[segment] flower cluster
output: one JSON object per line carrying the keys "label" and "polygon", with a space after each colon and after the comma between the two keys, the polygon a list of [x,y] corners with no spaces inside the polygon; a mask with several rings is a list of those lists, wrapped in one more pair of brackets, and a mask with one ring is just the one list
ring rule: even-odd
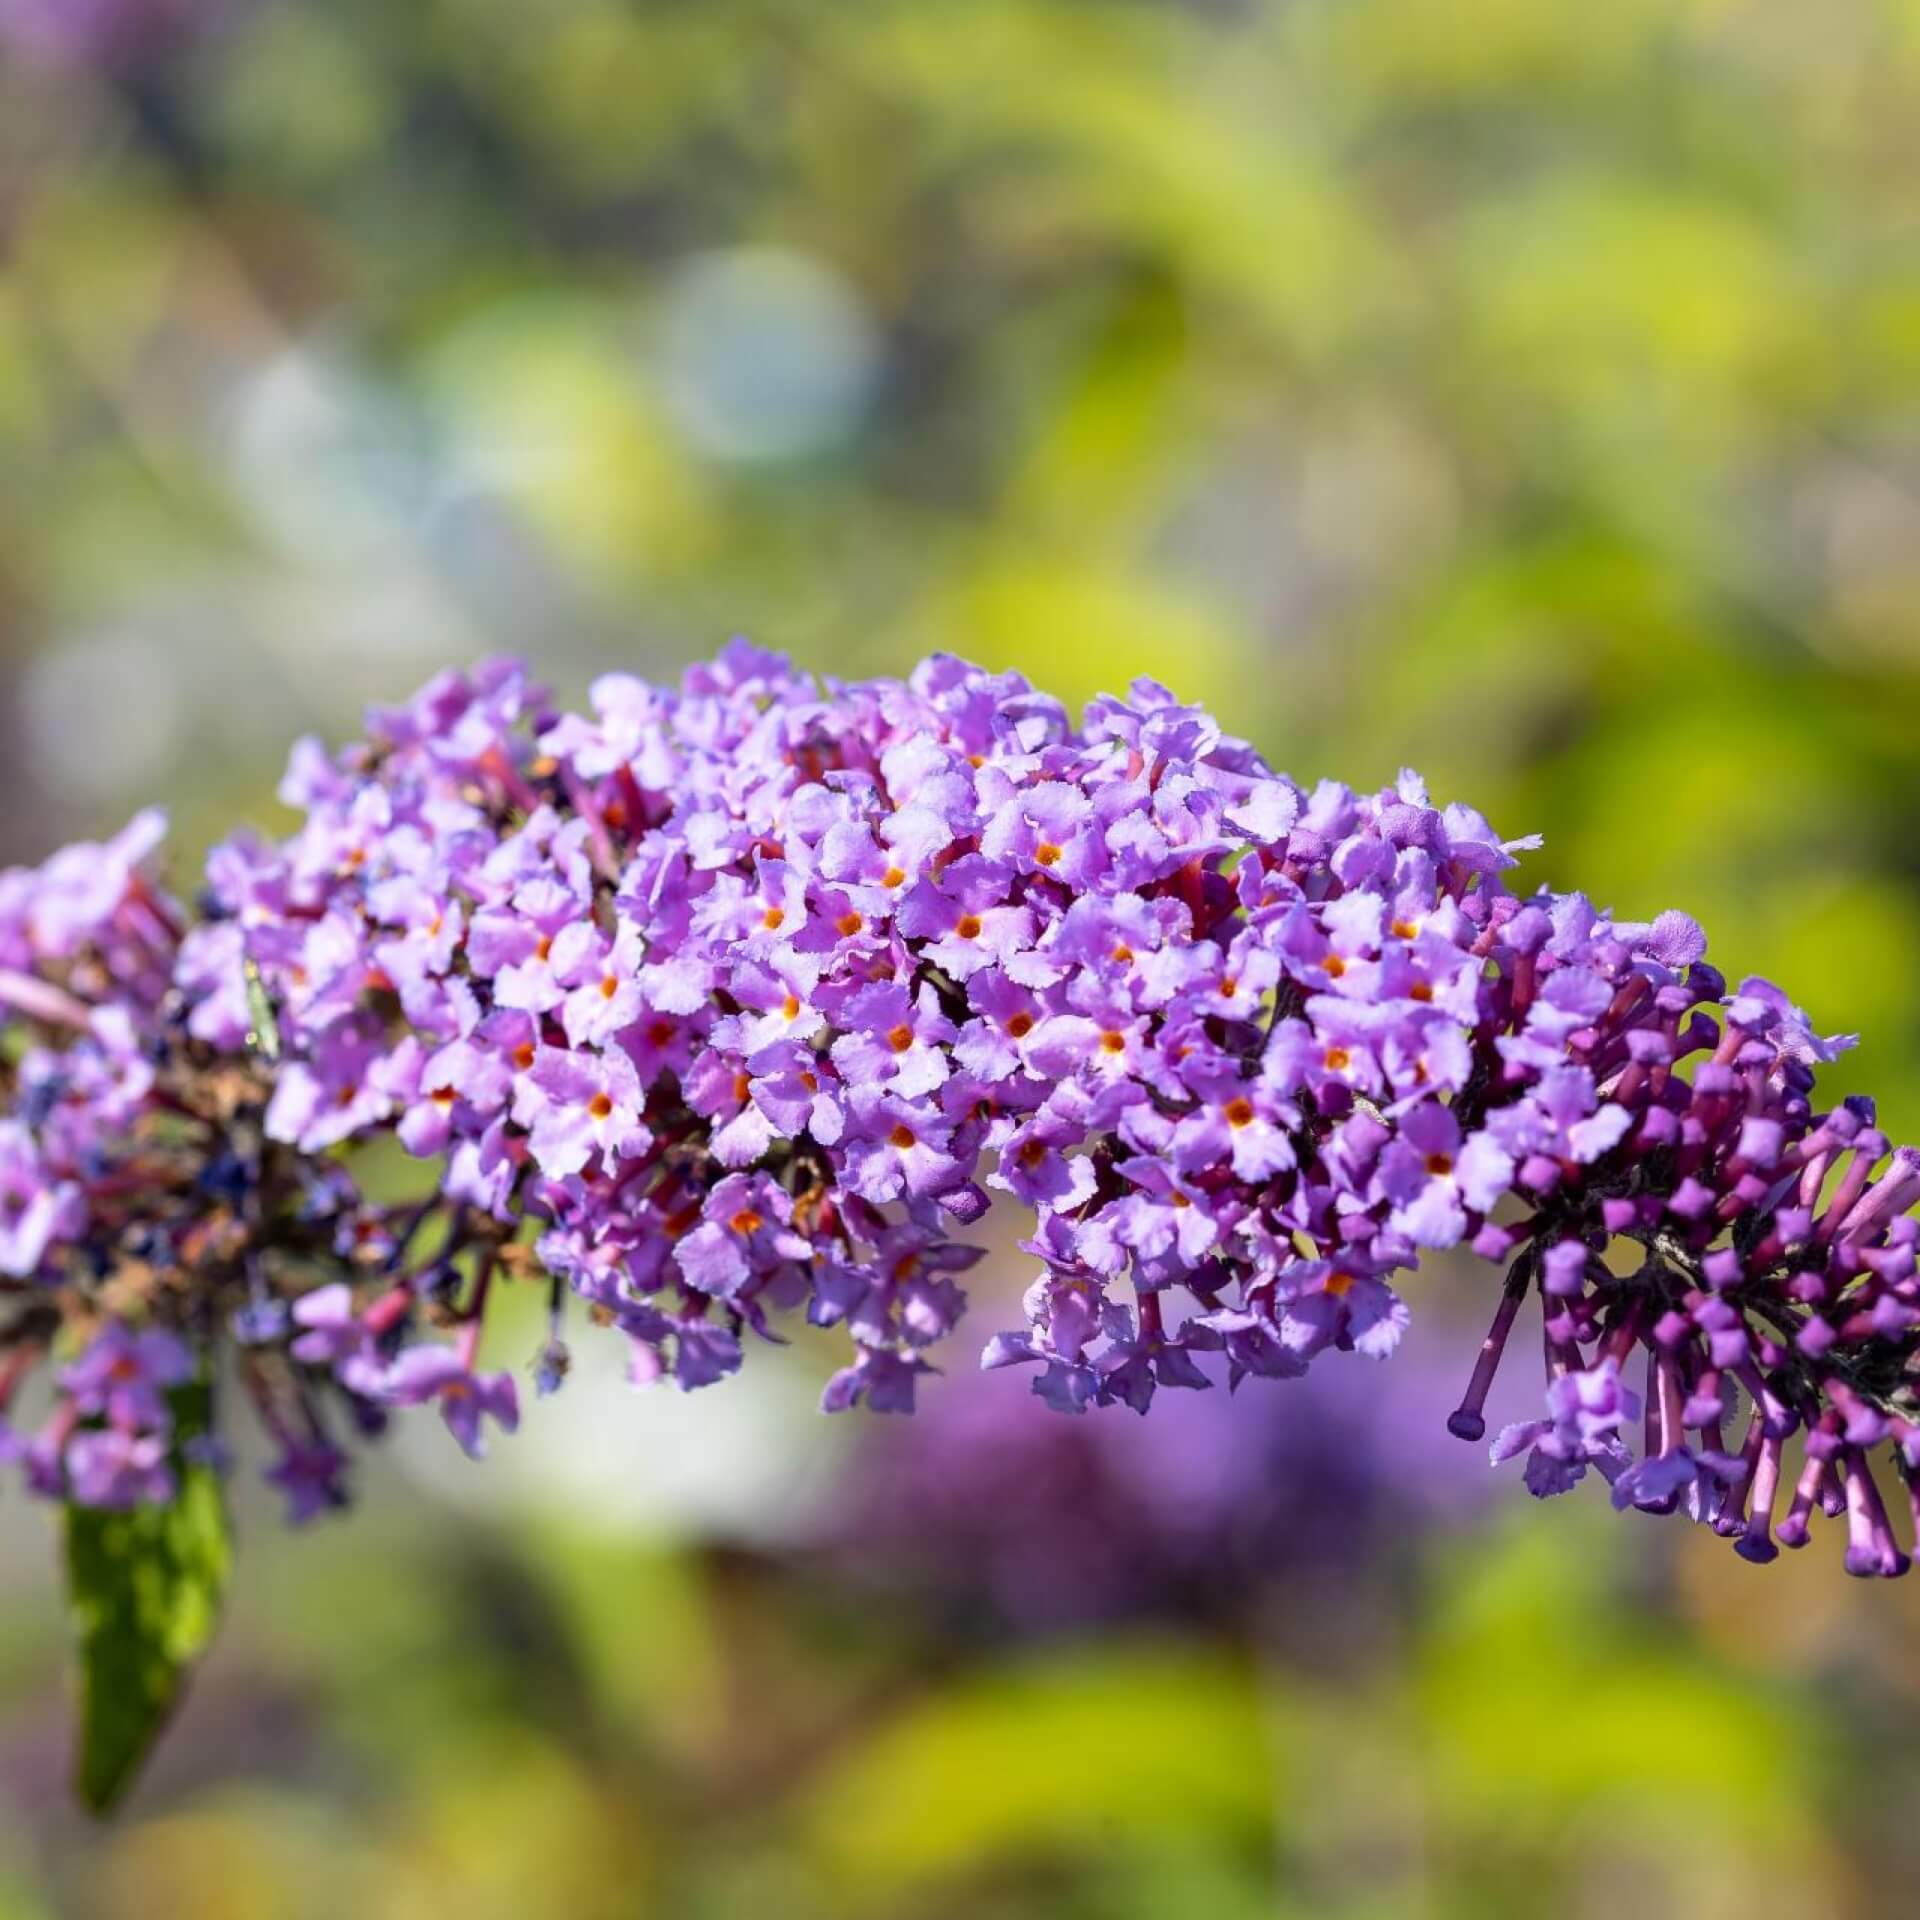
{"label": "flower cluster", "polygon": [[[169,1388],[231,1345],[297,1518],[344,1499],[344,1435],[431,1400],[469,1452],[520,1415],[514,1377],[477,1370],[489,1294],[500,1280],[548,1284],[554,1329],[534,1368],[542,1392],[565,1378],[567,1302],[629,1342],[634,1379],[708,1385],[796,1315],[851,1340],[824,1404],[908,1411],[980,1253],[956,1236],[1004,1193],[1034,1215],[1026,1324],[991,1341],[986,1366],[1026,1365],[1053,1407],[1149,1406],[1158,1389],[1297,1375],[1329,1348],[1385,1357],[1408,1320],[1395,1277],[1456,1246],[1506,1269],[1492,1325],[1450,1427],[1471,1441],[1522,1302],[1543,1302],[1547,1412],[1494,1441],[1547,1494],[1598,1468],[1621,1506],[1693,1512],[1758,1560],[1804,1540],[1812,1507],[1847,1515],[1851,1571],[1905,1570],[1868,1456],[1885,1445],[1909,1494],[1920,1471],[1920,1401],[1908,1376],[1920,1319],[1920,1151],[1890,1150],[1864,1100],[1816,1111],[1813,1070],[1841,1049],[1765,981],[1728,991],[1690,918],[1618,923],[1579,895],[1512,890],[1517,842],[1405,775],[1382,792],[1298,788],[1202,712],[1146,681],[1072,719],[1024,680],[937,656],[906,680],[823,685],[738,642],[671,692],[623,675],[596,683],[587,715],[558,713],[513,663],[442,676],[339,756],[302,744],[281,791],[305,823],[283,844],[242,836],[214,852],[193,925],[147,874],[158,821],[0,880],[0,1004],[8,1009],[0,1147],[0,1276],[20,1307],[0,1336],[0,1411],[43,1354],[83,1344],[27,1457],[32,1484],[94,1501],[166,1496]],[[373,1206],[355,1184],[359,1148],[386,1138],[430,1169],[408,1206]]]}

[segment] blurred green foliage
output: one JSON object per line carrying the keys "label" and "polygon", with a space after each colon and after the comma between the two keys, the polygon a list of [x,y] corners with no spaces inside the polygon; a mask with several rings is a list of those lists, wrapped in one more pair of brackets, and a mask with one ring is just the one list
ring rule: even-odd
{"label": "blurred green foliage", "polygon": [[[892,670],[945,645],[1078,697],[1145,671],[1209,702],[1298,776],[1381,780],[1403,761],[1547,846],[1534,871],[1639,915],[1688,906],[1730,970],[1779,976],[1824,1024],[1868,1036],[1846,1068],[1899,1134],[1920,1134],[1920,871],[1911,824],[1920,795],[1920,11],[1907,0],[1167,0],[646,0],[113,0],[35,38],[30,0],[0,0],[0,648],[11,856],[163,796],[192,848],[264,802],[287,737],[481,647],[531,651],[567,689],[614,660],[661,672],[739,629],[832,671]],[[1746,1571],[1714,1547],[1559,1503],[1421,1554],[1416,1622],[1324,1670],[1274,1654],[1262,1619],[1327,1596],[1263,1593],[1238,1634],[1190,1628],[984,1651],[828,1582],[801,1591],[684,1515],[634,1541],[568,1508],[471,1517],[396,1485],[348,1528],[290,1543],[253,1516],[235,1624],[133,1819],[102,1838],[51,1814],[59,1768],[39,1516],[0,1513],[0,1916],[321,1914],[1480,1915],[1897,1912],[1920,1859],[1899,1808],[1920,1782],[1920,1647],[1906,1593],[1844,1590],[1832,1564]],[[1360,1578],[1335,1609],[1374,1620]]]}

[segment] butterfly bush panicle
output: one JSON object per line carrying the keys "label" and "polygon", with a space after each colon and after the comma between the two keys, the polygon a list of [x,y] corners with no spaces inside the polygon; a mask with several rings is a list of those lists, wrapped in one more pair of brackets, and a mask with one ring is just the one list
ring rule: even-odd
{"label": "butterfly bush panicle", "polygon": [[[152,877],[159,818],[1,878],[0,1413],[47,1359],[53,1407],[32,1435],[0,1427],[0,1450],[36,1489],[103,1505],[168,1498],[177,1464],[171,1397],[192,1378],[234,1382],[275,1444],[269,1475],[297,1520],[343,1503],[350,1442],[429,1402],[470,1454],[521,1415],[515,1377],[478,1365],[488,1299],[507,1282],[550,1287],[553,1329],[530,1369],[543,1394],[567,1376],[566,1310],[627,1341],[633,1379],[708,1386],[801,1319],[849,1343],[824,1405],[907,1412],[965,1308],[966,1229],[1002,1196],[1033,1215],[1025,1322],[990,1339],[986,1367],[1024,1366],[1054,1408],[1149,1407],[1160,1390],[1296,1376],[1329,1349],[1385,1358],[1408,1322],[1398,1282],[1430,1255],[1467,1248],[1505,1274],[1450,1429],[1481,1442],[1488,1394],[1524,1304],[1537,1298],[1544,1330],[1545,1410],[1491,1442],[1544,1495],[1599,1470],[1619,1506],[1693,1513],[1757,1561],[1805,1541],[1813,1508],[1846,1520],[1851,1572],[1905,1571],[1875,1460],[1913,1497],[1920,1474],[1918,1151],[1890,1147],[1865,1099],[1816,1108],[1815,1071],[1843,1050],[1767,981],[1728,989],[1687,916],[1618,922],[1579,895],[1513,889],[1518,842],[1404,774],[1381,792],[1299,786],[1152,682],[1071,717],[1023,679],[936,656],[905,681],[818,682],[739,642],[670,691],[621,674],[597,682],[586,714],[559,713],[512,662],[440,677],[339,755],[299,746],[280,793],[305,823],[282,844],[242,835],[214,852],[192,915]],[[390,1136],[423,1169],[413,1204],[374,1204],[356,1186],[357,1149]]]}

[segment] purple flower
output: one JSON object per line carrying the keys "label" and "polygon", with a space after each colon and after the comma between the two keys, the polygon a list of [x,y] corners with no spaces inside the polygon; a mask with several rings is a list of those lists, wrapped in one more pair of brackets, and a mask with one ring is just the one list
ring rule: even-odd
{"label": "purple flower", "polygon": [[380,1397],[389,1405],[405,1407],[437,1401],[446,1425],[463,1451],[476,1460],[485,1456],[484,1419],[491,1418],[504,1432],[515,1432],[519,1419],[517,1389],[510,1373],[484,1375],[473,1372],[470,1361],[449,1346],[423,1343],[406,1348],[385,1372],[380,1381]]}
{"label": "purple flower", "polygon": [[122,1433],[169,1433],[173,1424],[167,1393],[191,1380],[196,1369],[191,1351],[174,1335],[156,1327],[135,1334],[119,1321],[107,1321],[80,1357],[61,1372],[60,1384],[83,1416],[101,1416]]}
{"label": "purple flower", "polygon": [[513,1118],[528,1131],[530,1152],[547,1178],[559,1180],[580,1173],[596,1156],[606,1163],[645,1152],[653,1137],[641,1118],[646,1096],[630,1060],[621,1052],[595,1053],[542,1046],[525,1078],[517,1084]]}
{"label": "purple flower", "polygon": [[418,1070],[413,1099],[406,1106],[395,1131],[407,1151],[423,1158],[443,1154],[457,1133],[474,1133],[509,1105],[515,1080],[509,1058],[493,1047],[468,1039],[456,1039],[427,1058]]}
{"label": "purple flower", "polygon": [[[268,1136],[308,1154],[320,1153],[390,1118],[399,1103],[387,1056],[371,1023],[349,1018],[330,1026],[317,1038],[308,1059],[288,1062],[280,1075],[265,1118]],[[412,1096],[408,1087],[401,1098]]]}
{"label": "purple flower", "polygon": [[328,1444],[287,1442],[276,1462],[265,1471],[264,1479],[285,1497],[287,1523],[300,1527],[323,1513],[346,1507],[349,1497],[345,1479],[348,1463],[346,1455]]}
{"label": "purple flower", "polygon": [[1297,1164],[1291,1133],[1300,1121],[1300,1110],[1263,1080],[1245,1080],[1236,1074],[1215,1069],[1192,1076],[1197,1101],[1191,1111],[1174,1124],[1166,1146],[1177,1169],[1191,1176],[1222,1165],[1231,1166],[1236,1179],[1257,1185]]}
{"label": "purple flower", "polygon": [[1398,1135],[1381,1154],[1377,1179],[1381,1192],[1394,1204],[1386,1224],[1418,1246],[1437,1248],[1455,1245],[1465,1233],[1467,1213],[1487,1213],[1513,1177],[1512,1157],[1484,1133],[1463,1142],[1459,1125],[1449,1108],[1425,1103],[1403,1116]]}
{"label": "purple flower", "polygon": [[354,1308],[352,1290],[345,1283],[332,1283],[304,1295],[292,1305],[292,1319],[302,1331],[291,1341],[289,1351],[294,1359],[308,1365],[330,1367],[350,1391],[370,1395],[378,1391],[383,1367],[375,1350],[375,1334]]}
{"label": "purple flower", "polygon": [[737,1296],[750,1282],[771,1275],[790,1263],[807,1261],[811,1252],[807,1239],[790,1230],[792,1207],[790,1196],[765,1176],[731,1175],[713,1188],[702,1209],[702,1223],[677,1244],[675,1259],[688,1284],[701,1292],[725,1298]]}
{"label": "purple flower", "polygon": [[38,1154],[30,1131],[14,1120],[0,1120],[0,1273],[21,1280],[36,1274],[55,1242],[73,1238],[81,1231],[85,1206],[78,1186],[53,1176]]}
{"label": "purple flower", "polygon": [[602,1046],[640,1019],[646,1005],[637,977],[645,942],[638,926],[628,923],[610,943],[590,924],[565,928],[555,941],[555,970],[570,990],[561,1006],[561,1020],[571,1047]]}
{"label": "purple flower", "polygon": [[168,1460],[167,1440],[159,1434],[136,1434],[112,1427],[78,1432],[67,1443],[65,1457],[68,1497],[81,1506],[108,1509],[123,1509],[142,1504],[167,1504],[173,1500],[177,1488]]}
{"label": "purple flower", "polygon": [[952,1132],[937,1108],[902,1098],[891,1090],[854,1087],[850,1092],[847,1130],[842,1142],[849,1185],[862,1199],[878,1204],[909,1194],[918,1197],[932,1196],[964,1179],[967,1170],[947,1152]]}
{"label": "purple flower", "polygon": [[1639,1399],[1621,1383],[1617,1360],[1608,1357],[1592,1368],[1567,1370],[1552,1381],[1547,1391],[1548,1418],[1506,1426],[1489,1448],[1494,1465],[1530,1449],[1525,1478],[1529,1490],[1541,1498],[1570,1490],[1591,1464],[1612,1482],[1628,1467],[1629,1455],[1618,1434],[1621,1426],[1639,1416]]}
{"label": "purple flower", "polygon": [[1555,1184],[1562,1165],[1586,1166],[1616,1146],[1632,1126],[1632,1115],[1623,1107],[1598,1101],[1591,1071],[1582,1066],[1562,1065],[1543,1073],[1530,1095],[1490,1117],[1487,1132],[1515,1163],[1529,1162],[1536,1155],[1552,1164],[1543,1180],[1524,1168],[1522,1178],[1534,1188]]}
{"label": "purple flower", "polygon": [[936,1371],[920,1356],[862,1347],[854,1364],[837,1372],[822,1391],[822,1410],[829,1412],[845,1411],[863,1400],[874,1412],[912,1414],[915,1409],[915,1389],[918,1378]]}
{"label": "purple flower", "polygon": [[1282,1346],[1310,1356],[1328,1346],[1350,1348],[1376,1360],[1392,1353],[1410,1321],[1405,1303],[1379,1275],[1368,1271],[1360,1260],[1310,1262],[1288,1272],[1287,1299],[1279,1336]]}
{"label": "purple flower", "polygon": [[[989,1347],[1058,1409],[1147,1408],[1162,1388],[1298,1376],[1333,1351],[1386,1355],[1408,1324],[1395,1276],[1461,1242],[1505,1272],[1450,1428],[1474,1439],[1522,1308],[1539,1302],[1549,1413],[1502,1436],[1543,1492],[1601,1466],[1621,1503],[1700,1514],[1755,1560],[1805,1538],[1814,1509],[1847,1518],[1849,1567],[1883,1575],[1905,1567],[1867,1455],[1883,1448],[1920,1479],[1920,1426],[1895,1388],[1920,1362],[1920,1151],[1893,1147],[1864,1099],[1819,1105],[1815,1076],[1842,1048],[1766,981],[1730,993],[1685,914],[1622,922],[1581,894],[1514,890],[1515,842],[1405,772],[1385,788],[1297,787],[1206,714],[1146,681],[1072,719],[1024,680],[939,656],[904,681],[819,683],[740,643],[669,689],[611,675],[568,717],[511,662],[442,675],[337,754],[298,749],[282,794],[303,817],[283,843],[244,835],[214,853],[198,925],[148,871],[160,823],[0,876],[0,1007],[12,1070],[0,1130],[0,1272],[50,1324],[109,1322],[25,1455],[32,1485],[57,1493],[70,1441],[99,1486],[135,1485],[149,1466],[96,1433],[163,1437],[167,1367],[136,1327],[180,1326],[238,1337],[292,1513],[334,1505],[344,1481],[329,1433],[374,1432],[394,1407],[432,1398],[470,1449],[488,1412],[511,1424],[511,1386],[471,1368],[494,1284],[541,1264],[556,1284],[547,1355],[582,1310],[627,1341],[633,1377],[708,1386],[797,1317],[852,1344],[827,1404],[905,1410],[964,1310],[962,1240],[1002,1194],[1032,1211],[1026,1324]],[[373,1205],[355,1183],[395,1137],[432,1188],[409,1210]],[[1629,1469],[1620,1371],[1645,1350],[1649,1457]],[[460,1324],[458,1350],[407,1344],[418,1326]],[[1790,1488],[1780,1448],[1804,1430],[1808,1463]],[[38,1356],[0,1357],[0,1402]]]}
{"label": "purple flower", "polygon": [[117,837],[103,844],[76,844],[60,852],[40,870],[27,920],[36,953],[49,958],[72,956],[84,942],[98,938],[122,913],[138,882],[140,869],[163,841],[167,828],[166,815],[155,808],[141,812]]}
{"label": "purple flower", "polygon": [[833,1045],[830,1056],[843,1079],[853,1086],[888,1087],[902,1099],[911,1100],[936,1090],[951,1072],[946,1047],[957,1036],[954,1026],[940,1013],[938,998],[932,987],[923,987],[916,999],[896,983],[877,983],[856,991],[838,1016],[847,1030]]}
{"label": "purple flower", "polygon": [[[1009,790],[993,801],[981,838],[981,850],[989,859],[1011,868],[1057,880],[1076,890],[1093,887],[1100,881],[1108,859],[1104,835],[1090,799],[1082,789],[1062,780],[1048,780]],[[990,784],[983,779],[983,789],[1006,785],[1003,778]]]}

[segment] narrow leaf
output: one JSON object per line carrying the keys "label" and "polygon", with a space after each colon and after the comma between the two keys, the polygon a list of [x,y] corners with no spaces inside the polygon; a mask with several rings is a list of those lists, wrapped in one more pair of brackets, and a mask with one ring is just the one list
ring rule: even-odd
{"label": "narrow leaf", "polygon": [[250,1029],[246,1037],[248,1046],[270,1063],[279,1061],[282,1051],[282,1039],[275,1002],[267,988],[257,963],[250,957],[243,962]]}
{"label": "narrow leaf", "polygon": [[109,1811],[126,1791],[181,1697],[191,1667],[213,1637],[232,1555],[228,1520],[220,1476],[211,1466],[190,1457],[189,1443],[207,1432],[211,1396],[203,1385],[175,1394],[178,1493],[172,1504],[111,1512],[70,1503],[66,1510],[67,1563],[79,1666],[80,1718],[75,1790],[96,1815]]}

